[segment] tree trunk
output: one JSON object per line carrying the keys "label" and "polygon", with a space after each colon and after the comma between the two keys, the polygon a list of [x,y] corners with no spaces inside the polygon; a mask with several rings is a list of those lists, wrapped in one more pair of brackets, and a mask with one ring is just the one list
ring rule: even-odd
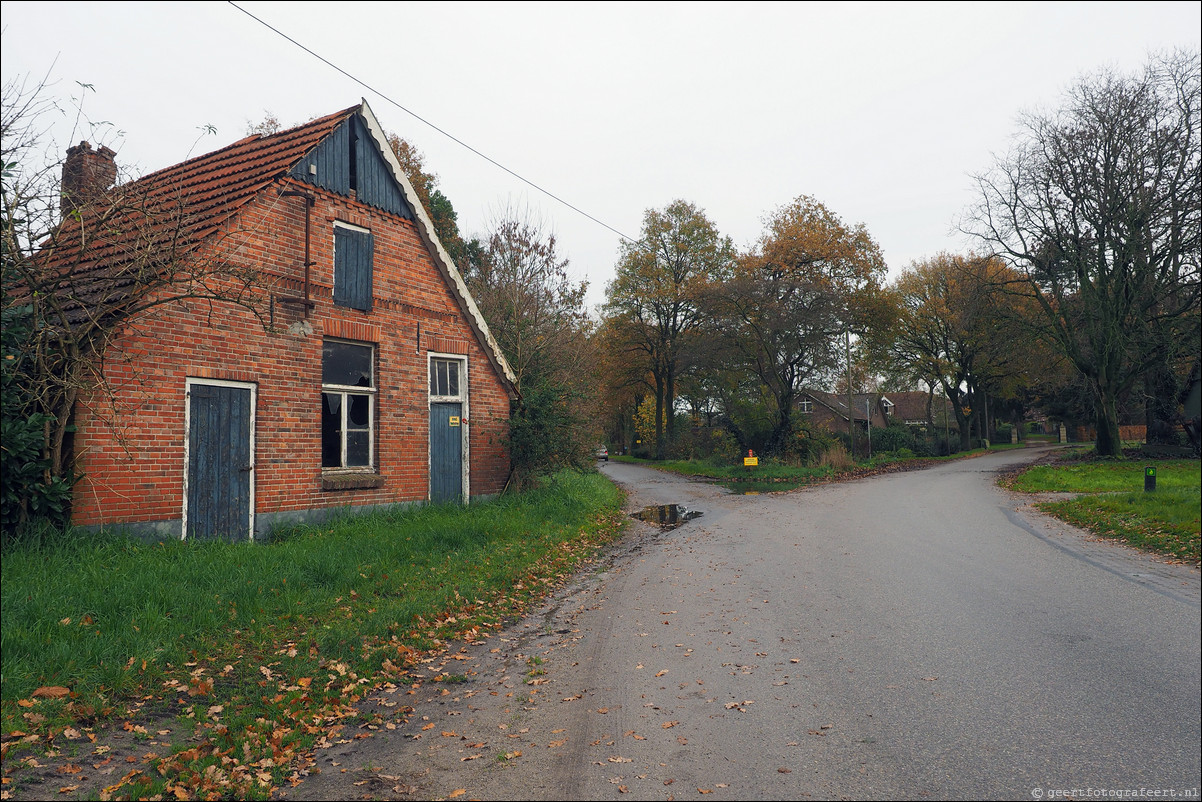
{"label": "tree trunk", "polygon": [[766,445],[768,454],[782,456],[786,454],[792,431],[792,396],[779,401],[773,430]]}
{"label": "tree trunk", "polygon": [[1122,445],[1117,416],[1116,401],[1112,398],[1101,397],[1096,404],[1096,421],[1097,437],[1095,449],[1098,456],[1120,456],[1122,452]]}
{"label": "tree trunk", "polygon": [[1176,427],[1178,417],[1177,400],[1179,389],[1177,379],[1168,364],[1161,363],[1153,367],[1144,377],[1146,439],[1149,444],[1179,445]]}
{"label": "tree trunk", "polygon": [[675,364],[670,364],[666,369],[665,390],[665,399],[664,403],[666,416],[666,445],[676,443],[676,424],[674,411],[675,405]]}
{"label": "tree trunk", "polygon": [[663,419],[664,397],[665,393],[664,382],[662,375],[656,375],[655,431],[655,444],[654,455],[656,460],[663,460],[665,451],[664,446],[664,434]]}

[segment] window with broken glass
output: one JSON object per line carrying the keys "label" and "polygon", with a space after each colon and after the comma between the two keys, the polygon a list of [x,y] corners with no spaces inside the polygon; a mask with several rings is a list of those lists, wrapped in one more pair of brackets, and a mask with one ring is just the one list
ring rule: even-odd
{"label": "window with broken glass", "polygon": [[370,469],[374,463],[374,424],[375,412],[374,349],[373,345],[326,339],[323,344],[322,377],[322,469]]}

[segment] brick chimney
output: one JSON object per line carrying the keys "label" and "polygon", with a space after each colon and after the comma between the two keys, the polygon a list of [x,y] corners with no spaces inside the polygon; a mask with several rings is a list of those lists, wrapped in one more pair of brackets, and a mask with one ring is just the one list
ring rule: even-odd
{"label": "brick chimney", "polygon": [[97,199],[114,185],[117,175],[114,150],[102,145],[95,151],[89,142],[81,140],[80,145],[68,148],[66,160],[63,165],[60,204],[61,211],[64,216]]}

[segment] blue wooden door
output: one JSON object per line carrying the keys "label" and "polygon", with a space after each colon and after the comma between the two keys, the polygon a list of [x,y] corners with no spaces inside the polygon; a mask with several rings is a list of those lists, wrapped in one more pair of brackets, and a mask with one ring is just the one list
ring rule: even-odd
{"label": "blue wooden door", "polygon": [[430,501],[437,503],[461,500],[463,496],[461,402],[449,403],[432,403],[430,407]]}
{"label": "blue wooden door", "polygon": [[189,386],[188,479],[186,525],[188,538],[242,540],[250,537],[251,491],[254,459],[251,450],[251,432],[253,411],[252,394],[250,387],[203,384],[193,384]]}

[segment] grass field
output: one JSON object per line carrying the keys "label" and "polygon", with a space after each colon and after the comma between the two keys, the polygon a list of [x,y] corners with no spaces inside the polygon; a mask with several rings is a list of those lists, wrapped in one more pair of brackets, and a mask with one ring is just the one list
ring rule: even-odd
{"label": "grass field", "polygon": [[[1011,489],[1031,493],[1059,492],[1085,495],[1070,499],[1039,503],[1039,508],[1066,521],[1106,537],[1114,538],[1177,560],[1195,563],[1201,562],[1200,533],[1202,528],[1202,469],[1198,460],[1166,460],[1146,463],[1128,460],[1068,460],[1048,465],[1034,466],[1007,483]],[[1155,491],[1144,491],[1144,470],[1148,465],[1156,469]]]}
{"label": "grass field", "polygon": [[150,797],[197,788],[197,778],[218,770],[226,782],[208,790],[221,798],[260,798],[285,779],[292,755],[309,748],[348,715],[366,688],[400,674],[450,638],[478,638],[544,595],[622,530],[621,493],[600,474],[564,473],[538,491],[469,506],[423,506],[281,532],[269,544],[181,543],[150,544],[121,537],[66,535],[36,544],[7,545],[3,555],[0,713],[3,721],[5,773],[23,751],[87,736],[97,726],[127,716],[179,715],[185,726],[180,739],[137,779],[144,787],[125,787],[119,796]]}

